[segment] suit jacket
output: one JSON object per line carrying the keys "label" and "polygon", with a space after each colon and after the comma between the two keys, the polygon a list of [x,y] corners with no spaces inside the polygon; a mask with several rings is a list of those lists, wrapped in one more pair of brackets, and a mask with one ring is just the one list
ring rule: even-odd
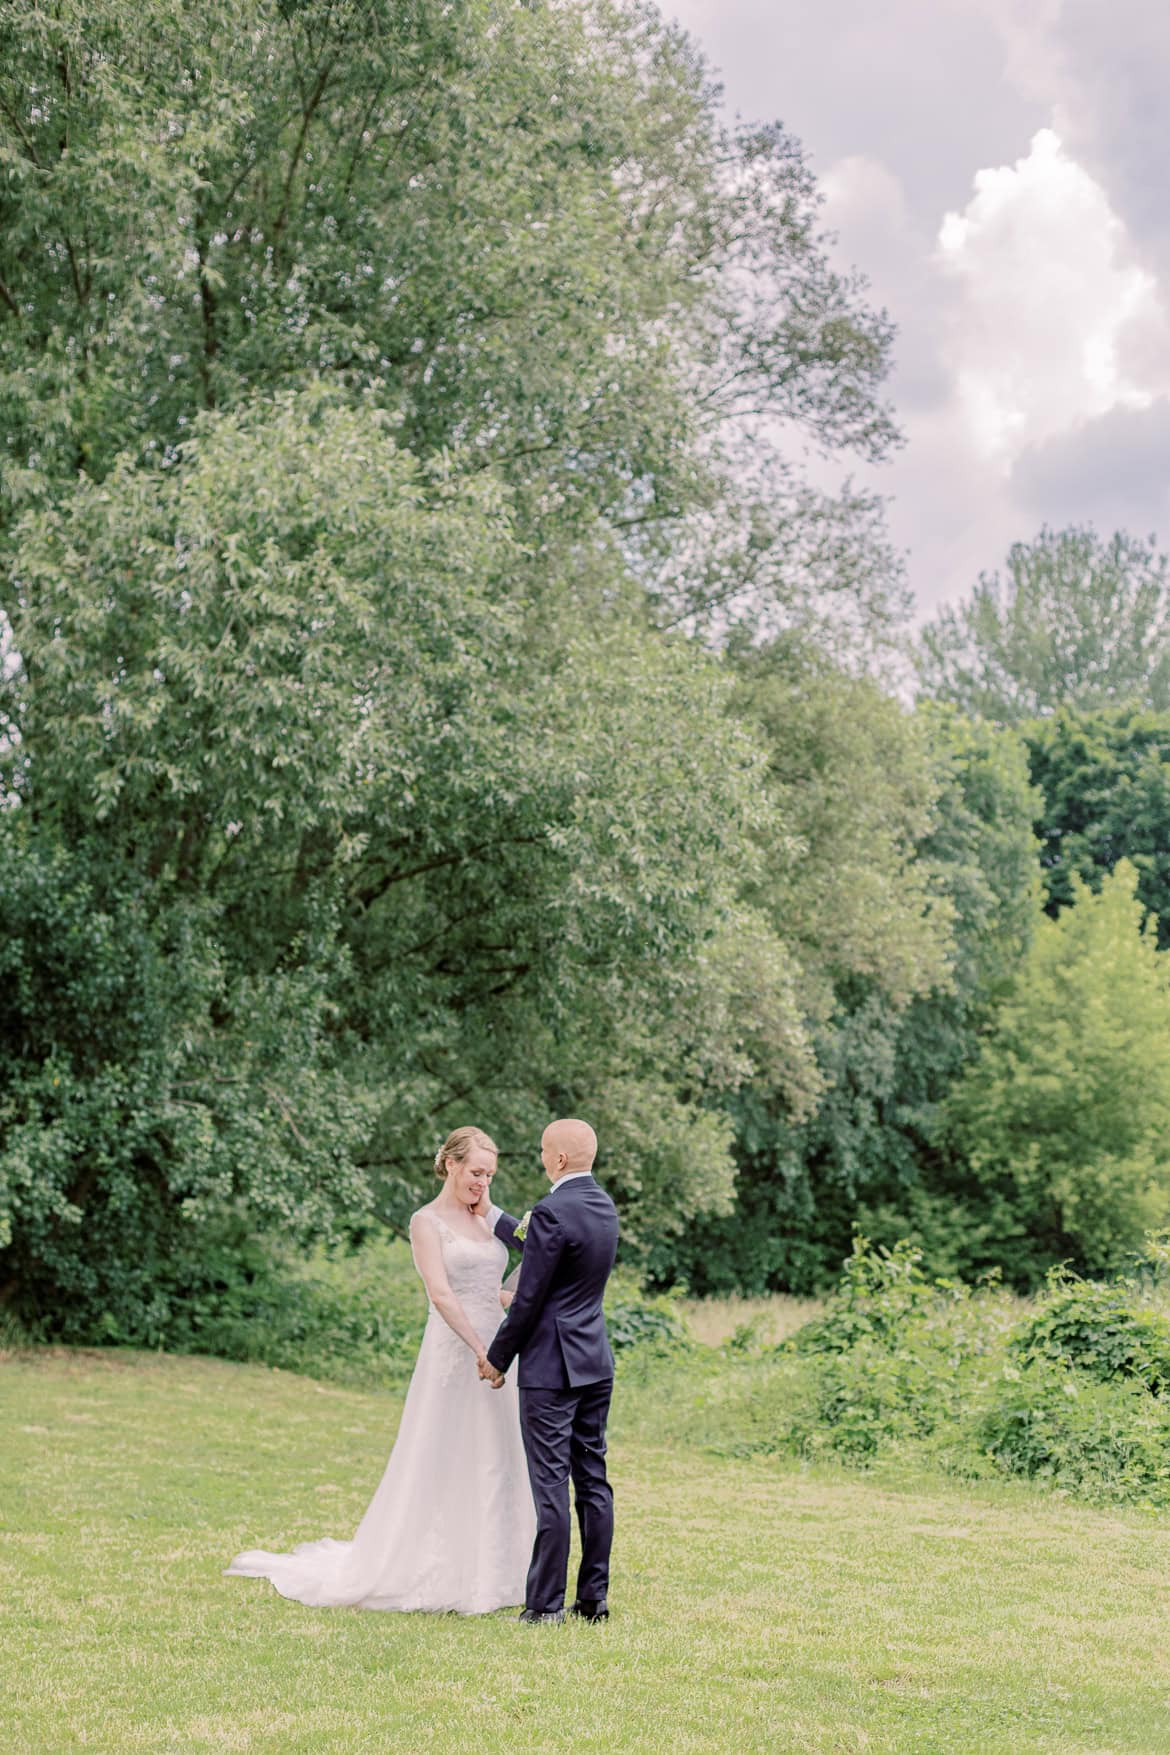
{"label": "suit jacket", "polygon": [[519,1388],[577,1388],[610,1379],[615,1369],[601,1302],[618,1248],[617,1208],[591,1175],[552,1189],[533,1209],[523,1245],[513,1237],[517,1220],[501,1212],[494,1231],[505,1244],[523,1251],[523,1267],[511,1307],[486,1353],[490,1363],[503,1373],[519,1355]]}

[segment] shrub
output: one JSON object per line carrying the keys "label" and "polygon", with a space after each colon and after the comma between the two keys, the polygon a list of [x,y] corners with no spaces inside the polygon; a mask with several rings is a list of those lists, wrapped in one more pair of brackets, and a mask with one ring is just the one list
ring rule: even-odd
{"label": "shrub", "polygon": [[[1105,1503],[1124,1501],[1170,1505],[1170,1320],[1151,1305],[1136,1278],[1099,1283],[1084,1280],[1062,1267],[1049,1272],[1047,1290],[1010,1338],[1007,1361],[973,1429],[973,1443],[1004,1472],[1047,1483],[1082,1498]],[[1157,1238],[1146,1249],[1156,1276],[1161,1261]]]}
{"label": "shrub", "polygon": [[616,1356],[635,1349],[660,1357],[667,1357],[690,1348],[691,1342],[681,1310],[682,1288],[661,1294],[645,1294],[632,1277],[620,1270],[612,1279],[605,1309],[607,1331]]}
{"label": "shrub", "polygon": [[876,1460],[882,1452],[931,1439],[938,1430],[952,1427],[994,1368],[1008,1319],[1002,1296],[989,1290],[977,1295],[957,1281],[927,1279],[921,1268],[922,1251],[902,1240],[890,1248],[877,1248],[859,1234],[837,1290],[822,1315],[800,1329],[787,1345],[803,1362],[791,1408],[786,1443],[804,1456],[828,1452],[862,1465]]}
{"label": "shrub", "polygon": [[1135,1379],[1153,1394],[1164,1395],[1170,1386],[1170,1319],[1139,1305],[1134,1284],[1126,1280],[1102,1283],[1087,1281],[1060,1267],[1049,1272],[1047,1293],[1038,1303],[1033,1315],[1018,1328],[1009,1345],[1013,1362],[1025,1367],[1044,1358],[1077,1368],[1104,1382],[1117,1378]]}
{"label": "shrub", "polygon": [[307,1259],[282,1254],[252,1242],[241,1254],[224,1253],[213,1280],[202,1274],[200,1284],[175,1304],[171,1327],[164,1343],[170,1350],[203,1352],[235,1360],[256,1362],[352,1385],[400,1381],[412,1369],[426,1317],[426,1300],[404,1243],[377,1236],[354,1253],[318,1251]]}
{"label": "shrub", "polygon": [[856,1234],[851,1255],[844,1264],[842,1278],[823,1315],[803,1326],[793,1338],[793,1346],[800,1353],[847,1353],[864,1340],[887,1344],[894,1342],[908,1320],[924,1308],[931,1296],[931,1287],[921,1268],[922,1251],[902,1239],[891,1248],[875,1247],[862,1235]]}
{"label": "shrub", "polygon": [[426,1314],[426,1303],[405,1243],[376,1234],[356,1252],[319,1251],[305,1259],[249,1235],[241,1217],[231,1214],[198,1233],[198,1246],[177,1255],[159,1271],[150,1305],[107,1311],[96,1332],[86,1323],[73,1339],[211,1355],[241,1362],[255,1362],[345,1383],[380,1384],[399,1380],[411,1370]]}
{"label": "shrub", "polygon": [[992,1404],[979,1421],[975,1436],[985,1452],[1003,1472],[1030,1479],[1099,1503],[1132,1502],[1170,1506],[1170,1403],[1151,1394],[1136,1377],[1117,1377],[1107,1382],[1058,1358],[1038,1355],[1024,1368],[1010,1363],[1005,1367]]}

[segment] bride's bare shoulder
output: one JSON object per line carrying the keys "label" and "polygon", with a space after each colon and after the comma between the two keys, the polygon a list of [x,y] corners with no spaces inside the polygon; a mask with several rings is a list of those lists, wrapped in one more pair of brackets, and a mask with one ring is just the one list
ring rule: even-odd
{"label": "bride's bare shoulder", "polygon": [[428,1227],[435,1225],[437,1217],[435,1210],[436,1202],[432,1201],[417,1209],[412,1214],[410,1220],[410,1229],[413,1234],[417,1226]]}

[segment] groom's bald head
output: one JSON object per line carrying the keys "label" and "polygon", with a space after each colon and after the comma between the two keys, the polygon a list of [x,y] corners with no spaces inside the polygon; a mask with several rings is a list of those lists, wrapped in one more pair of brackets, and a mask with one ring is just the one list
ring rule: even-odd
{"label": "groom's bald head", "polygon": [[597,1137],[592,1127],[585,1121],[569,1118],[556,1120],[543,1131],[541,1156],[547,1172],[554,1180],[561,1176],[591,1170],[597,1151]]}

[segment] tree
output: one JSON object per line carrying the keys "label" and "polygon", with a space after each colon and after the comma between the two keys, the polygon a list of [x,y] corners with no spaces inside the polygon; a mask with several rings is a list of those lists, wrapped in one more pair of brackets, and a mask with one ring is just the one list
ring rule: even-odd
{"label": "tree", "polygon": [[1014,735],[965,720],[952,711],[918,709],[917,730],[930,754],[934,799],[929,822],[913,849],[919,879],[950,911],[944,969],[934,971],[928,990],[901,996],[865,974],[838,979],[832,1023],[818,1036],[818,1059],[828,1090],[815,1117],[795,1128],[788,1124],[776,1140],[791,1188],[799,1188],[806,1213],[801,1260],[807,1288],[834,1277],[857,1223],[882,1241],[910,1237],[927,1251],[938,1272],[954,1272],[967,1265],[968,1220],[957,1216],[944,1125],[944,1102],[955,1081],[978,1052],[980,1035],[1006,992],[1039,916],[1032,820],[1036,806],[1021,747]]}
{"label": "tree", "polygon": [[1036,824],[1041,843],[1040,858],[1049,912],[1054,914],[1071,903],[1074,874],[1095,890],[1123,856],[1138,870],[1138,897],[1156,920],[1160,949],[1170,944],[1170,714],[1123,708],[1094,711],[1063,710],[1049,718],[1025,723],[1021,728],[1034,782],[1043,800]]}
{"label": "tree", "polygon": [[[990,966],[993,946],[1013,938],[1018,884],[1034,885],[1030,831],[1031,806],[1019,747],[986,749],[995,735],[953,726],[951,715],[912,715],[868,679],[852,676],[805,646],[741,652],[735,708],[764,730],[769,750],[769,785],[782,835],[764,843],[762,871],[747,894],[798,956],[798,991],[816,1051],[816,1111],[803,1117],[767,1076],[756,1076],[724,1099],[736,1128],[737,1211],[655,1251],[654,1271],[663,1281],[682,1276],[701,1290],[811,1289],[834,1276],[860,1202],[920,1175],[922,1112],[938,1096],[942,1064],[953,1077],[952,1045],[941,1050],[942,1022],[957,980],[967,1006],[976,962]],[[933,1075],[900,1059],[901,1027],[921,1015],[921,1062],[935,1058]]]}
{"label": "tree", "polygon": [[1148,1230],[1165,1224],[1170,1214],[1170,996],[1165,965],[1135,894],[1137,872],[1123,859],[1095,895],[1074,877],[1072,905],[1055,920],[1041,920],[1011,996],[1000,1008],[982,1051],[947,1101],[952,1148],[967,1165],[972,1205],[985,1218],[986,1254],[1021,1285],[1035,1284],[1049,1265],[1070,1258],[1079,1270],[1093,1275],[1118,1269]]}
{"label": "tree", "polygon": [[956,704],[963,712],[1010,725],[1067,707],[1087,710],[1130,703],[1160,711],[1170,710],[1170,590],[1166,559],[1152,545],[1118,531],[1106,542],[1087,526],[1055,532],[1045,528],[1031,544],[1015,543],[1008,553],[1006,576],[983,576],[966,603],[943,611],[921,636],[917,659],[922,690],[927,696]]}
{"label": "tree", "polygon": [[[69,0],[61,6],[0,3],[0,393],[9,506],[40,483],[102,477],[121,453],[152,463],[170,458],[197,410],[228,410],[253,394],[323,377],[376,395],[397,421],[400,445],[421,459],[446,454],[457,472],[491,470],[513,488],[536,593],[593,573],[580,554],[606,538],[671,620],[735,600],[803,605],[824,592],[882,615],[901,584],[869,498],[824,499],[767,437],[779,428],[819,447],[880,459],[897,439],[881,390],[892,334],[886,318],[866,308],[861,282],[831,269],[814,181],[797,142],[778,128],[725,128],[696,48],[648,7],[618,4],[489,6],[478,0],[308,0],[214,0],[196,13],[174,0]],[[749,478],[737,468],[746,444],[757,465]]]}
{"label": "tree", "polygon": [[[881,393],[891,331],[856,279],[833,272],[804,156],[780,129],[726,129],[701,60],[685,37],[642,6],[367,0],[214,0],[197,15],[177,0],[71,0],[53,7],[0,0],[0,389],[5,451],[0,506],[0,611],[6,618],[0,777],[10,851],[28,870],[8,918],[33,969],[36,884],[138,945],[134,994],[167,957],[190,958],[190,1004],[132,1003],[141,1033],[125,1040],[101,1007],[86,1060],[51,989],[18,983],[13,1039],[62,1064],[105,1119],[66,1136],[23,1048],[4,1065],[0,1129],[11,1236],[0,1273],[48,1306],[71,1284],[99,1316],[140,1230],[162,1256],[225,1202],[297,1236],[417,1201],[437,1138],[472,1113],[519,1159],[552,1109],[587,1109],[605,1136],[630,1240],[730,1204],[733,1172],[724,1095],[758,1073],[800,1115],[817,1087],[795,955],[752,894],[762,847],[778,841],[756,733],[727,712],[728,673],[689,633],[739,609],[805,623],[832,597],[857,644],[883,637],[900,585],[868,500],[824,501],[779,452],[740,489],[734,457],[775,423],[817,446],[880,459],[897,438]],[[60,994],[106,981],[103,962],[82,957]],[[132,1069],[133,1103],[102,1082],[113,1066]]]}
{"label": "tree", "polygon": [[[615,620],[586,638],[565,626],[536,673],[504,590],[513,537],[490,478],[452,483],[399,451],[382,412],[312,386],[200,420],[174,467],[153,472],[127,464],[20,519],[13,537],[13,623],[20,660],[2,690],[19,738],[5,753],[0,786],[18,804],[0,817],[17,881],[8,922],[14,948],[0,1170],[7,1169],[9,1247],[0,1257],[11,1293],[44,1309],[66,1291],[102,1312],[121,1271],[109,1204],[156,1259],[227,1200],[294,1236],[316,1234],[418,1185],[436,1133],[469,1111],[484,1118],[511,1156],[530,1151],[551,1106],[586,1106],[609,1135],[608,1173],[626,1200],[631,1232],[730,1200],[729,1128],[702,1099],[764,1065],[799,1105],[809,1053],[783,945],[737,898],[752,861],[747,830],[763,824],[758,751],[726,710],[727,679],[709,654]],[[69,961],[78,915],[92,909],[100,944],[142,947],[123,1002],[91,999],[112,980],[106,961]],[[40,889],[61,900],[67,975],[47,986],[36,974],[42,922]],[[66,1098],[91,1121],[63,1134],[57,1105]],[[174,1006],[158,998],[166,961],[177,970]],[[98,1111],[119,1154],[99,1147]],[[97,1016],[78,1040],[75,1018]]]}

